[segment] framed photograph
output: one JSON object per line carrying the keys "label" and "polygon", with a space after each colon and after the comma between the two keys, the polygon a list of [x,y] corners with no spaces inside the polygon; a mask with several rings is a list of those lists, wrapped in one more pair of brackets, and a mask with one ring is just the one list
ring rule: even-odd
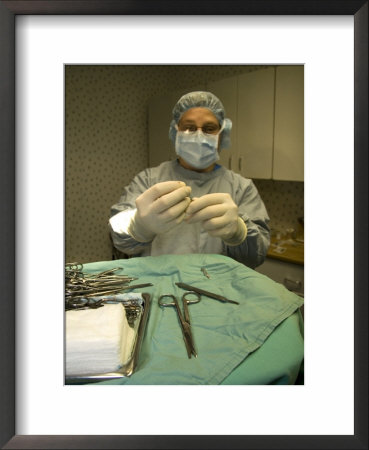
{"label": "framed photograph", "polygon": [[[368,70],[368,4],[366,0],[319,1],[231,1],[220,4],[209,1],[176,3],[159,0],[153,2],[117,0],[66,1],[62,0],[26,1],[0,1],[0,100],[1,240],[0,367],[0,443],[3,448],[260,448],[267,449],[310,448],[335,449],[368,448],[367,341],[368,205]],[[65,202],[63,186],[65,181],[64,67],[69,64],[152,64],[249,64],[258,65],[303,64],[305,68],[305,203],[310,218],[307,224],[305,314],[307,331],[305,385],[292,387],[270,386],[200,386],[183,389],[179,386],[65,386],[62,359],[62,334]]]}

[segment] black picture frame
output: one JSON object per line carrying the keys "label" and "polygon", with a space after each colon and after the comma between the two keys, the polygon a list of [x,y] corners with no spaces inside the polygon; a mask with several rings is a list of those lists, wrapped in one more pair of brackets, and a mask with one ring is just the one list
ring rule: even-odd
{"label": "black picture frame", "polygon": [[[0,285],[1,289],[0,316],[0,443],[4,449],[49,449],[53,448],[78,449],[108,448],[113,449],[218,449],[222,448],[233,449],[368,449],[368,443],[368,228],[368,0],[230,0],[219,2],[212,0],[188,0],[184,3],[171,0],[57,0],[23,0],[0,1],[0,203],[1,207],[0,222]],[[352,15],[354,19],[354,82],[354,113],[355,117],[354,144],[354,188],[355,192],[354,205],[354,252],[354,319],[355,344],[354,387],[354,435],[303,436],[299,435],[273,436],[250,435],[224,436],[184,436],[82,435],[64,436],[48,435],[15,435],[15,428],[15,325],[15,297],[16,289],[15,266],[15,228],[16,224],[15,209],[16,182],[15,177],[15,15],[43,15],[49,14],[94,15],[179,15],[183,14],[200,15]],[[336,226],[345,227],[338,216]],[[222,412],[226,420],[228,415]]]}

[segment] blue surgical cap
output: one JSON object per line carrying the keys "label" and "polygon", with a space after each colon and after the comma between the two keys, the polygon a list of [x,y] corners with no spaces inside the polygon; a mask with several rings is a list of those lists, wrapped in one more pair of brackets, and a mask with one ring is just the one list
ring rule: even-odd
{"label": "blue surgical cap", "polygon": [[202,91],[195,91],[183,95],[177,102],[172,111],[173,119],[170,124],[169,131],[169,137],[175,144],[177,130],[176,127],[183,113],[191,108],[198,107],[202,107],[207,108],[214,114],[223,130],[222,129],[220,140],[220,148],[230,148],[230,133],[232,126],[231,120],[225,117],[225,112],[224,107],[220,100],[215,95],[210,92]]}

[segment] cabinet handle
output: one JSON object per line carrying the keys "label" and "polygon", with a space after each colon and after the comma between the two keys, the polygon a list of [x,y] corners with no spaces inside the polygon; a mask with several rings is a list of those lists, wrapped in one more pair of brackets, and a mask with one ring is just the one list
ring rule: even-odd
{"label": "cabinet handle", "polygon": [[229,157],[228,168],[231,169],[232,165],[231,167],[232,161],[232,157],[233,156]]}
{"label": "cabinet handle", "polygon": [[242,157],[239,157],[238,166],[240,172],[242,169]]}

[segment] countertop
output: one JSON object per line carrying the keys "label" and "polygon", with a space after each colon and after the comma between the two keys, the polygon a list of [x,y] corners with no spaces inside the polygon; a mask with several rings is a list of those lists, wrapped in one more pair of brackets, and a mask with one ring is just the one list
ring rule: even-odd
{"label": "countertop", "polygon": [[304,265],[304,242],[299,240],[289,239],[280,239],[272,238],[270,246],[267,255],[268,257],[281,260],[282,261],[293,263],[301,265]]}

